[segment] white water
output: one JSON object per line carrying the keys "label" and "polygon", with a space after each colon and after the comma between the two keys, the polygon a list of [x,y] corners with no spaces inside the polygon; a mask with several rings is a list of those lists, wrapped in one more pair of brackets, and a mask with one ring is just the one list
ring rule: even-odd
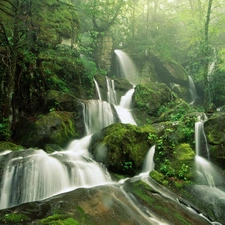
{"label": "white water", "polygon": [[195,85],[193,80],[191,76],[188,76],[189,85],[189,89],[191,97],[191,104],[194,104],[195,101],[198,96],[197,97],[197,93]]}
{"label": "white water", "polygon": [[96,80],[94,79],[95,86],[98,96],[98,97],[101,102],[102,99],[100,91],[99,86]]}
{"label": "white water", "polygon": [[151,147],[148,152],[143,165],[142,172],[143,173],[148,173],[154,170],[155,164],[153,158],[154,160],[155,149],[155,145]]}
{"label": "white water", "polygon": [[111,178],[104,168],[93,160],[88,150],[91,136],[87,136],[82,139],[72,142],[66,151],[59,152],[55,152],[49,155],[42,150],[30,151],[28,150],[24,151],[24,155],[9,160],[5,168],[1,185],[0,204],[0,209],[7,208],[21,203],[45,199],[56,194],[64,192],[81,187],[87,187],[104,184],[111,182]]}
{"label": "white water", "polygon": [[208,159],[210,158],[208,145],[207,142],[206,136],[204,130],[204,121],[199,121],[195,123],[195,143],[196,155],[198,156],[202,156],[204,153]]}
{"label": "white water", "polygon": [[116,50],[114,51],[117,56],[118,60],[119,60],[120,72],[123,78],[126,78],[130,83],[134,85],[137,84],[138,76],[137,70],[133,62],[129,56],[124,52],[121,50]]}
{"label": "white water", "polygon": [[107,99],[108,103],[116,105],[117,103],[117,97],[116,93],[115,88],[114,80],[112,80],[107,77],[106,76],[107,91]]}
{"label": "white water", "polygon": [[121,123],[128,124],[126,123],[130,124],[137,125],[135,121],[131,112],[131,108],[132,96],[134,92],[134,89],[130,89],[125,95],[121,97],[120,105],[115,106],[115,108],[120,119]]}
{"label": "white water", "polygon": [[115,118],[113,113],[111,105],[107,102],[98,100],[89,100],[84,103],[84,108],[83,110],[85,127],[86,131],[86,134],[89,135],[94,133],[111,124],[115,122]]}
{"label": "white water", "polygon": [[[214,213],[221,215],[225,212],[221,212],[220,203],[225,204],[225,192],[219,188],[223,184],[224,177],[219,169],[209,161],[210,157],[206,136],[204,130],[204,121],[200,121],[195,123],[195,132],[196,154],[195,158],[196,172],[196,185],[194,185],[194,189],[198,198],[203,200],[213,205],[214,209]],[[220,224],[215,222],[214,224]]]}

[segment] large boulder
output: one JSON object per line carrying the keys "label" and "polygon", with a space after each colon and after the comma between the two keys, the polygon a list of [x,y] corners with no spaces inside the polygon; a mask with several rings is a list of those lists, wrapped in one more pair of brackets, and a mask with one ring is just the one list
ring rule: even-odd
{"label": "large boulder", "polygon": [[223,112],[213,114],[205,123],[204,126],[205,132],[209,146],[210,153],[210,157],[212,162],[220,167],[220,168],[225,169],[225,113]]}
{"label": "large boulder", "polygon": [[36,147],[45,149],[46,145],[53,144],[59,145],[60,147],[64,147],[73,139],[82,137],[84,133],[84,126],[79,128],[76,122],[75,117],[75,113],[62,111],[53,111],[47,114],[39,116],[37,119],[33,120],[25,118],[21,119],[18,123],[16,129],[17,131],[15,135],[15,141],[20,144],[27,147]]}
{"label": "large boulder", "polygon": [[99,132],[93,135],[89,149],[93,154],[96,160],[104,163],[111,172],[123,174],[134,174],[141,170],[145,157],[148,151],[151,146],[151,144],[148,140],[149,133],[156,133],[155,129],[152,126],[140,127],[128,124],[115,123],[105,128]]}

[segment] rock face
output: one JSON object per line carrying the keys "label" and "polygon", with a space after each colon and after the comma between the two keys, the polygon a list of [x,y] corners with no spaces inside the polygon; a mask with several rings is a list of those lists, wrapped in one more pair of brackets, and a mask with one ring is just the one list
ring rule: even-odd
{"label": "rock face", "polygon": [[207,120],[204,125],[205,130],[205,134],[206,134],[209,146],[210,154],[211,161],[218,166],[223,169],[225,169],[225,112],[220,112],[222,113],[216,113]]}
{"label": "rock face", "polygon": [[95,159],[105,164],[109,171],[122,174],[135,174],[141,170],[144,159],[151,145],[148,141],[148,137],[149,133],[156,133],[155,129],[151,126],[142,127],[138,127],[128,124],[124,124],[116,123],[109,126],[97,133],[92,136],[92,140],[90,146],[90,150],[93,154]]}

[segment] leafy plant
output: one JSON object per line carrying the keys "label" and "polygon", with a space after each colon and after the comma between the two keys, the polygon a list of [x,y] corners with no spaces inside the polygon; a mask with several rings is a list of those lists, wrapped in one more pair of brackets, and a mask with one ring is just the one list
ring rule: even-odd
{"label": "leafy plant", "polygon": [[187,177],[186,179],[185,175],[189,170],[190,169],[188,165],[184,164],[183,163],[181,169],[180,169],[178,174],[179,178],[181,178],[185,180],[187,180]]}
{"label": "leafy plant", "polygon": [[125,171],[131,169],[132,169],[133,165],[133,163],[129,161],[130,162],[124,162],[123,169]]}

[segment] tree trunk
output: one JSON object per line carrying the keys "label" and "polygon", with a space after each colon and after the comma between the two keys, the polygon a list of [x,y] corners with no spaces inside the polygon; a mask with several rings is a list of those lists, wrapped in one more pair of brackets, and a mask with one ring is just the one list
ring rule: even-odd
{"label": "tree trunk", "polygon": [[211,95],[210,90],[210,86],[208,77],[209,59],[209,53],[210,55],[209,46],[209,29],[210,19],[212,4],[213,0],[209,0],[208,3],[208,8],[206,16],[205,27],[205,31],[204,36],[205,34],[204,41],[204,54],[205,58],[204,65],[204,69],[203,73],[204,79],[204,107],[206,112],[209,110],[212,103]]}

